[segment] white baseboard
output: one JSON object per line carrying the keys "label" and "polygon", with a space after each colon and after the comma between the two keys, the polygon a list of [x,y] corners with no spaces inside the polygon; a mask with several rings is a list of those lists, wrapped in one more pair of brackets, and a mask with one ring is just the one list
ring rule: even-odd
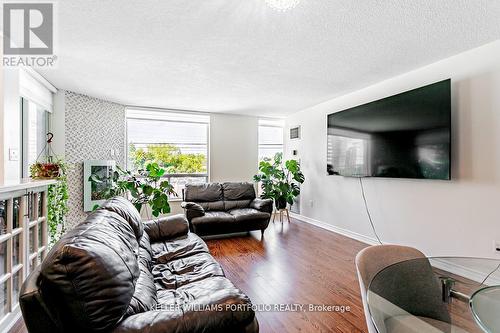
{"label": "white baseboard", "polygon": [[[431,265],[435,267],[443,270],[466,278],[479,283],[483,282],[483,281],[490,272],[485,273],[475,269],[454,263],[443,258],[441,259],[431,259]],[[500,279],[495,276],[490,276],[485,283],[487,285],[500,285]]]}
{"label": "white baseboard", "polygon": [[336,226],[317,220],[313,219],[309,217],[294,213],[290,213],[290,216],[294,218],[302,221],[322,228],[336,233],[345,236],[359,241],[371,245],[375,245],[379,244],[376,239],[345,229]]}
{"label": "white baseboard", "polygon": [[[379,245],[378,241],[374,238],[369,237],[349,230],[334,226],[318,220],[313,219],[309,217],[294,213],[290,213],[290,216],[303,222],[311,224],[336,233],[359,241],[371,245]],[[435,267],[443,270],[466,278],[478,282],[482,282],[486,275],[479,270],[478,270],[448,261],[447,262],[444,258],[439,260],[433,259],[431,264]],[[486,283],[489,285],[500,284],[500,280],[493,277],[490,277]]]}

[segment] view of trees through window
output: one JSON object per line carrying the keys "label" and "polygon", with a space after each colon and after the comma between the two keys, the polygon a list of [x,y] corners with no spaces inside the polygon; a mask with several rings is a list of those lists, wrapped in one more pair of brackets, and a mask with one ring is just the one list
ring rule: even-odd
{"label": "view of trees through window", "polygon": [[189,173],[207,173],[207,160],[205,155],[201,153],[183,153],[181,149],[171,144],[149,144],[144,147],[138,147],[134,144],[130,144],[129,157],[135,170],[144,169],[147,164],[152,162],[156,162],[170,174]]}
{"label": "view of trees through window", "polygon": [[206,182],[208,178],[208,135],[209,117],[204,115],[182,114],[159,111],[127,110],[128,163],[128,169],[133,171],[144,169],[147,164],[154,162],[166,170],[165,178],[170,181],[179,196],[186,183]]}

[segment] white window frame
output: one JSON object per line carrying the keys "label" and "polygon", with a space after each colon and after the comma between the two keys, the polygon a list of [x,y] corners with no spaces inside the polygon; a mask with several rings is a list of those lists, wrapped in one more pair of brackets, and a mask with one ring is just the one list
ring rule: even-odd
{"label": "white window frame", "polygon": [[[153,121],[158,121],[183,123],[189,123],[206,124],[207,150],[206,154],[207,158],[206,173],[202,174],[186,173],[167,174],[162,177],[170,182],[172,178],[197,177],[204,178],[206,183],[210,183],[210,118],[209,114],[200,112],[194,112],[152,108],[136,107],[126,107],[126,122],[130,119],[135,119]],[[164,112],[166,116],[178,117],[181,118],[189,115],[198,116],[203,116],[207,121],[195,121],[160,119],[163,117],[156,117],[148,116],[148,112],[154,115],[159,115]],[[128,124],[126,124],[125,161],[126,168],[129,168],[129,149],[128,128]],[[171,197],[169,201],[182,201],[182,193],[177,193],[178,197]]]}
{"label": "white window frame", "polygon": [[261,161],[260,156],[260,151],[262,146],[281,146],[281,151],[284,155],[285,141],[285,127],[284,120],[282,119],[271,119],[261,118],[258,122],[258,129],[260,129],[260,127],[277,128],[281,128],[283,133],[282,143],[280,144],[260,144],[260,138],[258,138],[258,158],[259,162]]}
{"label": "white window frame", "polygon": [[[28,99],[22,96],[20,101],[21,105],[21,125],[22,129],[21,134],[21,173],[23,178],[27,178],[31,176],[29,170],[30,169],[29,158],[28,154],[29,150],[30,139],[31,139],[29,128],[31,119],[30,118],[31,116],[29,112],[29,103],[33,103],[37,105],[45,113],[44,118],[44,124],[36,124],[39,125],[43,125],[45,133],[51,132],[51,112],[49,111],[43,106],[34,101]],[[43,136],[44,140],[40,146],[45,148],[44,152],[40,151],[36,151],[36,155],[43,160],[40,161],[45,162],[45,158],[52,153],[47,150],[49,146],[45,146],[45,142],[46,136]]]}

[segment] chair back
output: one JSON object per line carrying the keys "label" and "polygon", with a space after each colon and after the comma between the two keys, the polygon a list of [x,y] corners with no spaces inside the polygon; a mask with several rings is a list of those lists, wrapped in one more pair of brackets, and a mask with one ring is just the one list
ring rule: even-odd
{"label": "chair back", "polygon": [[[408,314],[430,318],[449,323],[450,318],[446,305],[442,301],[442,297],[440,283],[433,271],[430,263],[423,253],[414,248],[396,245],[378,245],[366,248],[359,252],[356,258],[356,265],[367,325],[370,333],[377,333],[371,317],[376,321],[380,333],[384,333],[385,320],[392,316],[399,314]],[[380,306],[371,306],[371,315],[367,303],[368,288],[372,296],[380,301]]]}

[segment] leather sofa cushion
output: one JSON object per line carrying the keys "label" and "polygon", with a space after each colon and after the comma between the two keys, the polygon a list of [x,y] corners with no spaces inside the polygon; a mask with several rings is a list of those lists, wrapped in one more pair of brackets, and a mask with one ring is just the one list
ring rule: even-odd
{"label": "leather sofa cushion", "polygon": [[19,296],[19,302],[23,315],[23,320],[28,332],[42,333],[49,332],[60,332],[59,323],[56,317],[50,315],[41,295],[39,290],[40,264],[33,269],[29,276],[23,284]]}
{"label": "leather sofa cushion", "polygon": [[266,199],[256,198],[251,202],[249,206],[260,211],[266,212],[270,214],[272,214],[273,210],[273,200],[271,199]]}
{"label": "leather sofa cushion", "polygon": [[[141,333],[146,327],[148,333],[180,332],[196,332],[217,333],[228,332],[235,333],[244,332],[258,332],[258,328],[252,325],[256,314],[250,308],[245,311],[226,311],[224,306],[242,304],[251,305],[250,299],[238,289],[227,279],[223,277],[212,277],[185,285],[175,290],[158,291],[158,308],[163,311],[151,311],[128,317],[120,323],[113,333]],[[221,305],[222,311],[200,311],[195,308],[189,310],[190,305],[205,306],[211,306],[217,304]],[[246,327],[252,327],[251,331],[247,331]]]}
{"label": "leather sofa cushion", "polygon": [[193,202],[208,202],[223,201],[223,197],[222,186],[218,183],[208,183],[204,184],[186,184],[184,195],[185,194],[184,201]]}
{"label": "leather sofa cushion", "polygon": [[119,215],[109,210],[102,209],[91,214],[85,221],[66,233],[54,246],[41,266],[40,279],[41,295],[51,295],[43,298],[53,318],[59,318],[63,325],[62,331],[91,332],[108,331],[118,323],[125,313],[134,293],[135,285],[140,273],[137,258],[139,248],[133,228],[128,222]]}
{"label": "leather sofa cushion", "polygon": [[224,211],[225,207],[225,202],[223,201],[216,201],[212,202],[198,202],[198,204],[202,207],[205,212],[210,211]]}
{"label": "leather sofa cushion", "polygon": [[228,211],[239,208],[245,208],[249,207],[252,200],[248,199],[245,199],[241,200],[237,200],[225,201],[225,210]]}
{"label": "leather sofa cushion", "polygon": [[140,275],[138,279],[135,287],[135,291],[127,309],[126,316],[129,316],[135,314],[152,310],[156,307],[157,303],[157,292],[152,273],[151,273],[147,267],[142,266],[140,270]]}
{"label": "leather sofa cushion", "polygon": [[152,244],[153,258],[153,264],[155,265],[159,263],[166,263],[172,260],[185,257],[199,253],[208,253],[209,251],[207,246],[203,240],[195,234],[191,233],[187,235],[174,240],[154,243]]}
{"label": "leather sofa cushion", "polygon": [[[250,230],[261,230],[266,228],[269,222],[270,215],[266,213],[261,213],[255,210],[250,211],[251,216],[245,217],[240,216],[236,219],[237,214],[233,215],[228,212],[217,211],[215,212],[207,212],[204,216],[195,218],[191,222],[193,232],[199,235],[212,235],[243,232]],[[267,218],[263,217],[267,214]]]}
{"label": "leather sofa cushion", "polygon": [[189,230],[189,225],[184,215],[180,214],[176,214],[178,215],[169,216],[156,219],[150,221],[144,222],[144,228],[149,237],[151,242],[163,241],[187,234]]}
{"label": "leather sofa cushion", "polygon": [[234,209],[229,211],[229,214],[233,216],[237,222],[252,220],[266,220],[270,218],[270,214],[265,212],[262,212],[252,208],[240,208],[238,209]]}
{"label": "leather sofa cushion", "polygon": [[193,225],[201,224],[206,223],[229,223],[234,222],[234,216],[226,212],[222,211],[212,211],[210,212],[206,212],[204,216],[195,218],[191,221]]}
{"label": "leather sofa cushion", "polygon": [[148,234],[144,232],[143,236],[140,241],[139,248],[139,262],[140,266],[141,264],[148,268],[150,272],[152,268],[152,260],[153,254]]}
{"label": "leather sofa cushion", "polygon": [[[158,294],[158,306],[160,307],[173,304],[181,306],[185,306],[196,301],[196,304],[216,304],[221,300],[225,299],[228,295],[239,297],[242,291],[237,290],[229,280],[222,276],[213,276],[181,286],[176,289],[164,290],[160,290]],[[249,298],[243,297],[245,301]]]}
{"label": "leather sofa cushion", "polygon": [[117,213],[129,223],[133,229],[137,240],[141,239],[144,230],[141,217],[139,213],[132,203],[123,197],[118,196],[106,201],[106,202],[101,205],[99,209],[103,209]]}
{"label": "leather sofa cushion", "polygon": [[256,197],[254,185],[252,183],[244,182],[227,182],[222,184],[224,200],[252,200]]}
{"label": "leather sofa cushion", "polygon": [[176,289],[184,285],[205,279],[209,277],[220,276],[225,276],[221,267],[209,253],[199,253],[190,256],[173,260],[163,264],[158,264],[153,267],[153,273],[155,282],[159,288],[168,289]]}
{"label": "leather sofa cushion", "polygon": [[187,219],[189,220],[190,222],[193,218],[202,216],[206,213],[202,206],[196,203],[192,202],[184,202],[180,205],[184,210]]}

